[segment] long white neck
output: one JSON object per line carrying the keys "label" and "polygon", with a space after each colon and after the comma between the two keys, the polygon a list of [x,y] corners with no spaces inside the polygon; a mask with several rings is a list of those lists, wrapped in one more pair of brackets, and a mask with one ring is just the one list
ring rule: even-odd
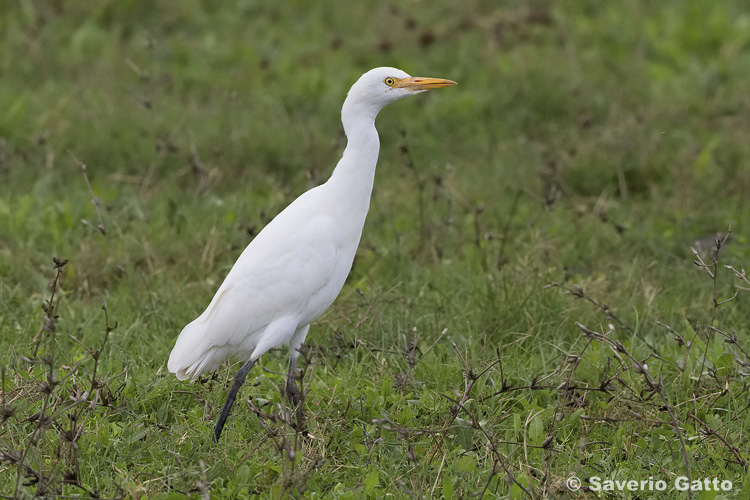
{"label": "long white neck", "polygon": [[352,99],[350,95],[345,101],[342,110],[342,121],[348,142],[342,157],[335,168],[328,183],[336,192],[337,196],[344,204],[343,210],[347,210],[354,224],[364,225],[364,221],[369,205],[379,151],[379,139],[375,124],[375,118],[382,107],[362,100]]}

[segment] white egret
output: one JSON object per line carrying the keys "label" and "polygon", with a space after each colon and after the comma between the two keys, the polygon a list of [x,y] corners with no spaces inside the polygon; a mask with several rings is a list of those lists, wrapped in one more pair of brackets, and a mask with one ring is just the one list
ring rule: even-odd
{"label": "white egret", "polygon": [[304,193],[273,219],[244,250],[204,312],[182,330],[169,357],[168,369],[181,380],[195,380],[203,373],[214,370],[229,357],[236,356],[246,361],[236,374],[214,431],[214,440],[218,440],[240,387],[257,359],[271,348],[288,344],[290,348],[286,393],[297,410],[300,422],[304,418],[301,407],[301,391],[293,380],[300,349],[311,325],[333,302],[342,288],[352,266],[369,207],[379,149],[379,138],[374,122],[380,110],[391,102],[432,89],[456,85],[452,80],[412,77],[396,68],[380,67],[368,71],[352,86],[342,107],[341,118],[348,142],[345,151],[328,181]]}

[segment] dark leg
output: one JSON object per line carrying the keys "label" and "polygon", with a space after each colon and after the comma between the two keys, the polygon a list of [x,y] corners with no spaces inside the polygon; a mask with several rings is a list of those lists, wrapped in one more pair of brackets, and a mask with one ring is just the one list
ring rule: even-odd
{"label": "dark leg", "polygon": [[302,407],[303,397],[302,389],[296,385],[296,366],[299,353],[298,350],[290,353],[289,371],[286,382],[286,394],[295,408],[297,414],[298,426],[299,429],[304,429],[303,434],[307,434],[304,414]]}
{"label": "dark leg", "polygon": [[218,442],[225,424],[236,398],[239,389],[244,382],[248,373],[257,360],[248,360],[235,374],[233,382],[231,386],[226,400],[216,424],[214,432],[214,442]]}

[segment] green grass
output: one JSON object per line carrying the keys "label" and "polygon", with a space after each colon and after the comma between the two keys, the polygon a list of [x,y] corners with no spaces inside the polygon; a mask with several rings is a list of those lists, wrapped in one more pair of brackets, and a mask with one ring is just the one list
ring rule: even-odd
{"label": "green grass", "polygon": [[[668,492],[616,492],[600,498],[686,498],[671,488],[677,475],[733,481],[732,491],[695,491],[696,499],[744,498],[748,489],[748,284],[723,265],[750,268],[750,17],[741,1],[587,2],[274,2],[37,2],[14,0],[0,5],[0,359],[3,368],[0,439],[0,495],[12,498],[53,495],[136,499],[207,495],[217,498],[595,498],[594,494],[566,491],[567,477],[667,481]],[[312,326],[302,363],[310,438],[304,439],[287,421],[288,408],[280,392],[287,350],[271,351],[252,372],[217,447],[209,436],[238,362],[192,385],[176,381],[165,366],[179,329],[200,313],[245,245],[272,217],[303,191],[327,179],[345,144],[338,116],[346,91],[362,72],[382,64],[400,67],[411,74],[455,79],[460,85],[389,106],[378,119],[382,147],[371,209],[352,273],[337,302]],[[721,253],[715,281],[693,263],[692,247],[728,230],[733,234]],[[54,328],[41,329],[55,258],[68,259],[56,284]],[[595,332],[611,332],[604,338],[583,335],[576,322]]]}

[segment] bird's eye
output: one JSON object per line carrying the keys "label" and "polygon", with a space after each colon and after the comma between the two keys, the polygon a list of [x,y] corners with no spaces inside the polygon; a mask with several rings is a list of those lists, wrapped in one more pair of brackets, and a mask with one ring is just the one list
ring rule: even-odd
{"label": "bird's eye", "polygon": [[395,83],[395,82],[394,78],[390,77],[386,77],[388,78],[385,78],[384,82],[387,86],[391,86],[392,87]]}

